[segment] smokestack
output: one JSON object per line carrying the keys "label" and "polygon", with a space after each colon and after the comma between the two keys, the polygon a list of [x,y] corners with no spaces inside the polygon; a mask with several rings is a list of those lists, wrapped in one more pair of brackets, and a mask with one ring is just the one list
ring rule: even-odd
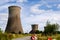
{"label": "smokestack", "polygon": [[8,23],[7,24],[5,32],[10,33],[23,33],[22,25],[21,25],[20,12],[21,8],[17,6],[10,6],[9,8],[8,6],[9,12]]}
{"label": "smokestack", "polygon": [[33,24],[31,25],[32,27],[32,31],[31,29],[30,33],[35,33],[36,31],[37,29],[38,31],[38,24]]}

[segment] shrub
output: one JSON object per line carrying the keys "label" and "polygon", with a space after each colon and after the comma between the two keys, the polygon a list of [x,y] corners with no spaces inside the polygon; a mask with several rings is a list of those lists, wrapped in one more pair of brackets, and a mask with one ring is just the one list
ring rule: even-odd
{"label": "shrub", "polygon": [[41,32],[38,30],[37,29],[35,33],[38,34]]}
{"label": "shrub", "polygon": [[0,35],[0,40],[12,40],[13,37],[12,34],[9,34],[3,33],[1,34]]}

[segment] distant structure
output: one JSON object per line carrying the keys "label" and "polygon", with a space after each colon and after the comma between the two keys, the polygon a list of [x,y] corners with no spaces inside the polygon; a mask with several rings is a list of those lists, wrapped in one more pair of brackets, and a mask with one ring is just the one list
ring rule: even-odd
{"label": "distant structure", "polygon": [[8,23],[7,24],[5,32],[10,33],[18,33],[16,34],[20,33],[23,33],[22,25],[21,25],[20,12],[21,8],[17,6],[10,6],[9,8],[8,6],[9,12]]}
{"label": "distant structure", "polygon": [[31,27],[32,25],[32,30],[29,32],[32,34],[36,32],[37,29],[38,31],[38,24],[32,24]]}

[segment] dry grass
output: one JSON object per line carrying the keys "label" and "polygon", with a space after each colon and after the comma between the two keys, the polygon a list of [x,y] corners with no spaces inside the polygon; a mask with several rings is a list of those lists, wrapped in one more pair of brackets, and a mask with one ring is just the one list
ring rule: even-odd
{"label": "dry grass", "polygon": [[51,36],[41,36],[41,34],[38,35],[38,40],[48,40],[49,37],[51,37],[53,39],[60,40],[60,34],[53,35]]}
{"label": "dry grass", "polygon": [[[9,34],[3,33],[5,34],[0,34],[0,40],[10,40],[14,38],[21,38],[22,37],[31,36],[31,34]],[[41,34],[36,34],[38,38],[38,40],[47,40],[48,38],[49,37],[51,36],[46,36],[41,36]],[[52,39],[60,40],[60,34],[55,34],[57,35],[52,35],[51,38],[52,36]]]}

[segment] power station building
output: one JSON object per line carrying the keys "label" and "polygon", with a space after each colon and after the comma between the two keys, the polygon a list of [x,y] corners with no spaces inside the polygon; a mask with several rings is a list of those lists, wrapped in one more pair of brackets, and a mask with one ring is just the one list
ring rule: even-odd
{"label": "power station building", "polygon": [[7,8],[9,9],[9,15],[7,24],[5,32],[10,33],[23,33],[23,31],[21,23],[20,14],[21,8],[17,6],[11,6]]}
{"label": "power station building", "polygon": [[35,33],[38,29],[38,24],[32,24],[31,27],[32,25],[32,30],[30,32],[31,34]]}

